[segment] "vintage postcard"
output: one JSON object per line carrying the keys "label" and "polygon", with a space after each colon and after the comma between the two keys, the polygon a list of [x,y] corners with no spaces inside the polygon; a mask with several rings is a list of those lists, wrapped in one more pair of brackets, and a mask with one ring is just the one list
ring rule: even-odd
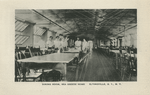
{"label": "vintage postcard", "polygon": [[20,1],[0,1],[2,6],[0,10],[1,10],[0,20],[2,20],[1,27],[1,49],[2,51],[0,56],[1,60],[1,74],[1,89],[2,95],[15,94],[13,95],[26,94],[62,94],[66,95],[75,94],[103,94],[110,95],[108,94],[129,95],[149,95],[149,80],[148,65],[149,57],[149,34],[147,29],[149,22],[149,1],[130,0],[124,1],[126,0],[98,1],[80,1],[61,1],[57,2],[49,1],[34,1],[36,2]]}

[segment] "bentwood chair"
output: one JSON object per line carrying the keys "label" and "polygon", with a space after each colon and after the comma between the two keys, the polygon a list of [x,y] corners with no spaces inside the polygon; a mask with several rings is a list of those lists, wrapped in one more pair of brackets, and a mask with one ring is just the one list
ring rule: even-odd
{"label": "bentwood chair", "polygon": [[53,47],[48,47],[47,54],[49,54],[53,53]]}
{"label": "bentwood chair", "polygon": [[128,69],[129,71],[128,66],[128,57],[124,52],[122,55],[120,65],[121,63],[121,69],[120,67],[121,71],[121,80],[123,81],[128,80],[124,78],[127,78],[128,74]]}
{"label": "bentwood chair", "polygon": [[130,81],[131,79],[131,77],[133,74],[132,70],[133,72],[132,65],[133,59],[132,61],[131,57],[129,53],[125,53],[127,54],[124,54],[124,60],[122,64],[123,65],[122,68],[121,77],[123,81]]}
{"label": "bentwood chair", "polygon": [[32,47],[30,49],[33,57],[34,56],[38,56],[42,55],[40,48],[41,47]]}
{"label": "bentwood chair", "polygon": [[137,59],[135,55],[136,55],[135,52],[131,54],[130,53],[130,58],[129,65],[130,65],[129,78],[130,81],[136,81],[137,79]]}
{"label": "bentwood chair", "polygon": [[112,59],[112,63],[115,68],[116,66],[116,60],[117,62],[116,54],[112,52],[111,51],[111,55],[110,55]]}
{"label": "bentwood chair", "polygon": [[[24,70],[21,66],[21,63],[17,62],[17,60],[26,58],[25,55],[26,54],[24,54],[20,51],[19,50],[15,52],[15,81],[25,81],[22,79],[24,79],[23,75],[26,74],[26,78],[28,81],[31,80],[35,81],[35,79],[39,78],[41,74],[42,73],[37,73],[29,72],[27,68],[24,68]],[[26,73],[26,71],[27,71],[27,72]]]}

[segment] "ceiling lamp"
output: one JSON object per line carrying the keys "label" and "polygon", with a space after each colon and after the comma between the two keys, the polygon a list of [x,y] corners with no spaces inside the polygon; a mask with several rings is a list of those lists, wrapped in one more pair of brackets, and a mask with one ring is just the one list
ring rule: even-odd
{"label": "ceiling lamp", "polygon": [[100,22],[104,20],[104,17],[99,17],[98,20],[98,22]]}
{"label": "ceiling lamp", "polygon": [[100,17],[104,17],[106,14],[107,13],[103,11],[105,10],[99,10],[98,13],[99,18]]}
{"label": "ceiling lamp", "polygon": [[98,17],[97,21],[100,22],[104,20],[104,16],[106,15],[105,11],[104,13],[103,10],[99,10],[98,13]]}
{"label": "ceiling lamp", "polygon": [[98,30],[99,28],[99,26],[95,26],[95,30]]}
{"label": "ceiling lamp", "polygon": [[100,23],[96,23],[96,26],[100,26],[102,24]]}

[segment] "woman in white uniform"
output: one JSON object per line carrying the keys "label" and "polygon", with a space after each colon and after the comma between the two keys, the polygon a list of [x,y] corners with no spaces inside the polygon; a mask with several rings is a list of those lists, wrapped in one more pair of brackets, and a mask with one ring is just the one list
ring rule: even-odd
{"label": "woman in white uniform", "polygon": [[64,51],[63,46],[64,48],[64,39],[61,37],[59,40],[60,44],[59,48],[60,52],[63,52]]}
{"label": "woman in white uniform", "polygon": [[93,41],[89,40],[88,42],[88,46],[90,51],[91,52],[93,48]]}
{"label": "woman in white uniform", "polygon": [[54,43],[53,38],[54,37],[50,36],[48,42],[47,40],[46,45],[48,49],[48,53],[51,53],[54,48]]}
{"label": "woman in white uniform", "polygon": [[81,51],[81,42],[78,37],[76,42],[75,40],[75,48]]}
{"label": "woman in white uniform", "polygon": [[64,50],[66,51],[68,46],[68,42],[69,38],[68,38],[65,36],[64,35],[63,46]]}
{"label": "woman in white uniform", "polygon": [[82,47],[83,53],[87,53],[88,48],[88,44],[86,40],[84,39],[83,38]]}
{"label": "woman in white uniform", "polygon": [[56,36],[56,38],[54,42],[55,52],[55,53],[59,51],[60,49],[60,45],[59,36]]}

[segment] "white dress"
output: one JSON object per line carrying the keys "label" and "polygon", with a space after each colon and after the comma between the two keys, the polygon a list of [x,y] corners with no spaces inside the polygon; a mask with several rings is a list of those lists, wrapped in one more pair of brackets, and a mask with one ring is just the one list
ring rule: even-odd
{"label": "white dress", "polygon": [[93,48],[93,41],[88,41],[88,46],[90,50],[91,52]]}
{"label": "white dress", "polygon": [[64,42],[64,47],[67,47],[68,45],[68,39],[65,39]]}
{"label": "white dress", "polygon": [[52,47],[54,44],[54,42],[52,41],[47,41],[46,43],[48,47]]}
{"label": "white dress", "polygon": [[60,41],[56,40],[54,42],[55,48],[60,48]]}
{"label": "white dress", "polygon": [[81,41],[76,41],[75,44],[76,49],[80,50],[81,52]]}
{"label": "white dress", "polygon": [[82,44],[82,49],[84,53],[86,53],[88,46],[88,44],[85,40]]}

